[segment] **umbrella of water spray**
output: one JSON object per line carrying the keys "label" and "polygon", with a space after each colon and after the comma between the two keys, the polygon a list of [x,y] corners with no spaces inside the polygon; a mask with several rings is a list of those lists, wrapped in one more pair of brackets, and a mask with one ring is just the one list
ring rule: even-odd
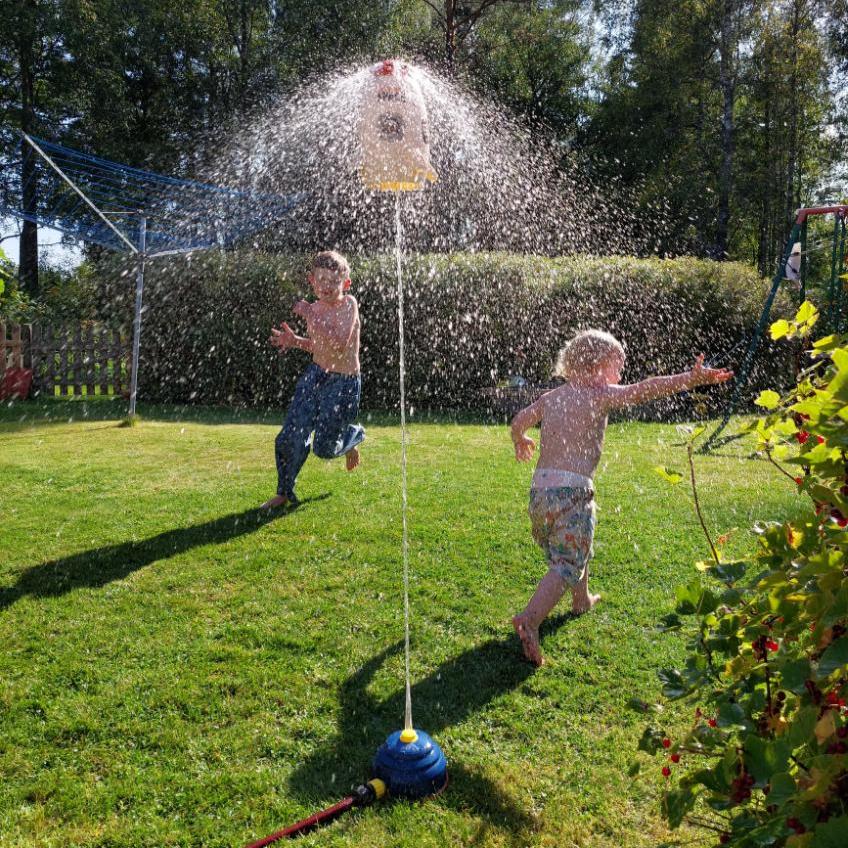
{"label": "umbrella of water spray", "polygon": [[[599,255],[650,253],[664,222],[660,211],[648,222],[637,218],[632,197],[610,183],[599,184],[569,151],[528,130],[494,103],[474,95],[457,82],[424,67],[394,60],[387,82],[398,76],[396,69],[403,68],[407,88],[416,94],[403,105],[414,116],[424,110],[425,122],[411,121],[411,130],[422,129],[429,143],[429,159],[412,181],[429,181],[429,169],[439,175],[436,190],[417,192],[404,202],[408,250],[441,252],[493,250],[548,255],[583,253]],[[383,250],[394,242],[394,199],[368,189],[376,181],[361,172],[367,145],[363,143],[363,128],[380,113],[371,106],[378,97],[374,69],[381,65],[347,70],[311,82],[273,104],[254,119],[242,119],[219,154],[210,178],[216,183],[287,195],[306,194],[295,216],[276,228],[270,219],[266,245],[273,249],[313,249],[317,243],[353,252]],[[381,130],[389,135],[393,129],[388,121]]]}

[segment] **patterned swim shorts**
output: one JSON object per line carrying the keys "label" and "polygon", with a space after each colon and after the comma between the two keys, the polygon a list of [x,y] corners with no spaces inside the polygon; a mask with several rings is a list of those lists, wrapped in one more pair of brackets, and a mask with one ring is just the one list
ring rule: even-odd
{"label": "patterned swim shorts", "polygon": [[533,538],[544,550],[549,566],[572,588],[580,582],[592,553],[592,544],[596,520],[593,489],[568,487],[553,487],[551,488],[531,489],[529,509]]}

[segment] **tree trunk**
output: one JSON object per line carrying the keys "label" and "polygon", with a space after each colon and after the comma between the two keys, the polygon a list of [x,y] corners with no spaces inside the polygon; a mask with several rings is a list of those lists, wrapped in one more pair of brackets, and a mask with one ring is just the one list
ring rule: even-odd
{"label": "tree trunk", "polygon": [[[30,20],[22,22],[18,40],[21,89],[21,129],[26,133],[32,133],[35,127],[34,84],[35,68],[34,55],[35,15],[37,10],[30,7]],[[38,257],[38,228],[34,221],[24,219],[19,244],[19,276],[22,289],[35,298],[39,292]],[[22,207],[25,215],[34,216],[37,210],[37,188],[35,176],[36,153],[26,141],[22,141],[21,183],[22,189]]]}
{"label": "tree trunk", "polygon": [[798,41],[800,29],[800,7],[804,0],[794,0],[792,7],[791,38],[791,51],[792,71],[790,82],[789,144],[786,178],[784,240],[787,237],[795,217],[796,200],[795,187],[795,172],[797,160],[798,128]]}
{"label": "tree trunk", "polygon": [[730,199],[732,188],[732,174],[734,151],[734,133],[733,112],[735,96],[735,86],[733,53],[735,49],[733,26],[734,0],[724,0],[721,23],[720,86],[723,100],[721,138],[722,157],[719,178],[719,191],[716,236],[716,258],[724,260],[727,256],[730,210]]}
{"label": "tree trunk", "polygon": [[453,75],[455,68],[456,36],[456,31],[457,27],[455,2],[445,2],[445,54],[446,66],[449,73]]}

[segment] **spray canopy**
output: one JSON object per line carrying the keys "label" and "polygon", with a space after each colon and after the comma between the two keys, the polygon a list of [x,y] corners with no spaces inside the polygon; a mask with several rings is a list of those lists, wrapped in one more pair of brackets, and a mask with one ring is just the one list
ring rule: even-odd
{"label": "spray canopy", "polygon": [[410,65],[398,59],[388,59],[371,67],[368,71],[362,96],[360,126],[360,136],[362,156],[360,175],[366,189],[380,191],[419,191],[429,182],[436,182],[438,177],[430,162],[430,152],[428,119],[424,97]]}

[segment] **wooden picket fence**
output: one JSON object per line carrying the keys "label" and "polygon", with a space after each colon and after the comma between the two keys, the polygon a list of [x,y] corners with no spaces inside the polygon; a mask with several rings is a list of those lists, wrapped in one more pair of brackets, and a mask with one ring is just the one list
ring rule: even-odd
{"label": "wooden picket fence", "polygon": [[115,330],[88,323],[82,326],[66,327],[8,324],[0,321],[0,365],[4,374],[8,369],[31,369],[33,373],[32,394],[43,397],[104,396],[118,396],[128,394],[129,388],[131,348],[128,339]]}

